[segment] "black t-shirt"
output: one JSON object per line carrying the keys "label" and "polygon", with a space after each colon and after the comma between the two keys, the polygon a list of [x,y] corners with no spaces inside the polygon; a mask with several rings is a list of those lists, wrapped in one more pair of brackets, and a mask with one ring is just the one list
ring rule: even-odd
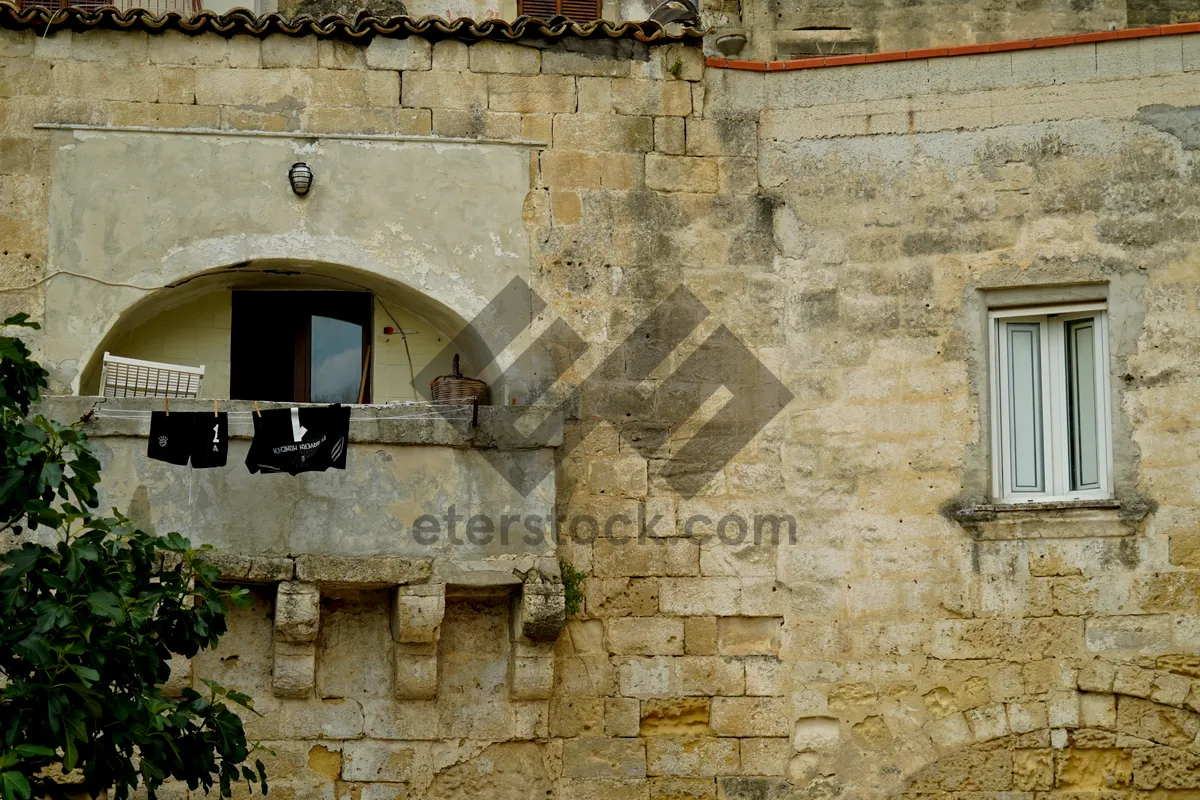
{"label": "black t-shirt", "polygon": [[156,411],[151,414],[151,427],[147,453],[148,458],[185,466],[190,460],[193,468],[199,469],[221,467],[227,463],[228,439],[228,418],[225,412],[215,415],[204,412],[176,412],[171,414]]}
{"label": "black t-shirt", "polygon": [[302,472],[324,471],[330,468],[345,469],[348,440],[350,410],[348,406],[335,405],[326,407],[313,407],[267,410],[253,415],[255,433],[245,462],[250,472],[284,472],[294,475]]}

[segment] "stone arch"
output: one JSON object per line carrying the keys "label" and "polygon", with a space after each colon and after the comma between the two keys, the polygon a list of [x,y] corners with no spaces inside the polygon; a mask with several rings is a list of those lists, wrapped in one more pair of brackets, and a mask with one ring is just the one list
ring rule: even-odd
{"label": "stone arch", "polygon": [[[482,370],[492,362],[493,356],[483,341],[468,325],[469,309],[453,308],[443,300],[384,274],[343,264],[297,259],[256,259],[204,269],[165,284],[161,288],[135,296],[133,291],[102,293],[100,310],[112,309],[105,320],[85,337],[50,345],[53,363],[58,367],[60,378],[75,393],[91,393],[97,388],[102,355],[129,329],[197,301],[210,293],[235,289],[301,290],[305,289],[352,290],[369,291],[390,308],[402,309],[421,320],[448,341],[453,336],[462,348],[465,369]],[[61,355],[72,356],[66,349],[72,343],[77,354],[64,360]]]}
{"label": "stone arch", "polygon": [[1070,721],[1070,708],[1059,705],[1060,727],[1041,726],[1025,730],[1026,712],[1037,703],[1015,703],[967,712],[975,742],[948,753],[912,773],[894,797],[908,799],[941,797],[963,792],[1122,792],[1200,789],[1200,715],[1180,702],[1171,704],[1119,692],[1077,692],[1073,699],[1078,709],[1077,719]]}
{"label": "stone arch", "polygon": [[[1011,681],[998,689],[976,672],[963,680],[877,693],[865,684],[847,686],[866,690],[829,695],[829,715],[801,719],[795,730],[795,750],[787,769],[788,789],[797,797],[910,797],[968,792],[1106,791],[1200,790],[1200,657],[1179,653],[1130,661],[1095,658],[1084,661],[1047,661],[1054,668],[1023,676],[1026,692],[1014,692]],[[1035,784],[1047,788],[1027,789],[1021,787]]]}

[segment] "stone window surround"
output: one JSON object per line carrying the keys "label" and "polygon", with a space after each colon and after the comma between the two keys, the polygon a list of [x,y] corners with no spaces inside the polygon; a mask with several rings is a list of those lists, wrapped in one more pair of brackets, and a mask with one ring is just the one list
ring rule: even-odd
{"label": "stone window surround", "polygon": [[[1082,500],[1109,500],[1113,496],[1110,482],[1111,416],[1108,405],[1111,395],[1107,370],[1098,370],[1094,383],[1097,401],[1097,485],[1089,489],[1071,490],[1069,475],[1073,468],[1069,445],[1063,448],[1052,423],[1043,425],[1047,412],[1057,420],[1070,402],[1067,331],[1070,321],[1082,316],[1092,323],[1090,339],[1096,351],[1097,366],[1108,363],[1108,335],[1106,303],[1072,304],[1063,306],[1045,305],[997,308],[989,306],[988,363],[1005,364],[1005,368],[992,371],[989,395],[993,410],[989,416],[993,441],[1005,425],[1016,424],[1008,418],[1013,411],[995,407],[995,403],[1006,389],[1005,371],[1012,368],[1011,360],[1005,361],[1005,335],[999,331],[1007,323],[1033,323],[1038,329],[1037,349],[1039,354],[1048,350],[1050,358],[1037,366],[1040,398],[1036,414],[1039,424],[1043,424],[1039,437],[1043,452],[1044,483],[1040,495],[1019,499],[1014,488],[1006,494],[1003,477],[1007,471],[1015,469],[1014,454],[1001,455],[1002,448],[992,447],[993,498],[1008,497],[1011,504],[1070,502]],[[1068,419],[1062,433],[1069,440],[1071,424]]]}
{"label": "stone window surround", "polygon": [[[1062,538],[1131,535],[1153,505],[1137,494],[1137,475],[1140,453],[1132,436],[1132,425],[1122,408],[1127,372],[1125,361],[1135,350],[1146,311],[1140,299],[1141,283],[1136,276],[1116,274],[1105,280],[1014,286],[978,287],[968,295],[963,318],[968,341],[971,386],[978,403],[979,440],[965,458],[962,496],[943,510],[979,539]],[[991,436],[989,310],[1053,305],[1100,301],[1107,305],[1112,458],[1111,499],[1017,503],[998,503],[993,495]]]}

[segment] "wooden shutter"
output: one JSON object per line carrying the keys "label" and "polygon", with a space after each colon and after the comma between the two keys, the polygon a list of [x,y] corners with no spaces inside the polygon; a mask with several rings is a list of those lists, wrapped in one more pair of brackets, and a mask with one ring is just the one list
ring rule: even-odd
{"label": "wooden shutter", "polygon": [[577,22],[584,22],[598,20],[601,16],[600,0],[559,0],[561,14]]}
{"label": "wooden shutter", "polygon": [[519,14],[548,20],[557,15],[565,16],[576,22],[585,22],[599,19],[601,15],[601,9],[600,0],[519,0]]}
{"label": "wooden shutter", "polygon": [[519,14],[544,19],[549,19],[558,13],[558,5],[557,0],[520,0],[519,9]]}

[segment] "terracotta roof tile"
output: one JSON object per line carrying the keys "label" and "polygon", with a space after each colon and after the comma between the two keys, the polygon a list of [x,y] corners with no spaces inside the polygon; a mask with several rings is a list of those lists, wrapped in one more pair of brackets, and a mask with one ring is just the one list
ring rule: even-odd
{"label": "terracotta roof tile", "polygon": [[450,38],[467,41],[492,40],[507,42],[545,40],[554,41],[573,37],[587,39],[630,39],[652,45],[685,41],[698,42],[704,32],[688,27],[678,34],[670,34],[659,24],[651,21],[613,23],[605,20],[577,23],[561,16],[545,20],[521,16],[511,23],[501,20],[460,18],[449,20],[434,16],[414,17],[408,16],[376,17],[364,12],[352,18],[339,15],[332,15],[317,19],[305,16],[288,18],[275,14],[257,16],[244,9],[236,9],[221,15],[207,10],[184,16],[174,12],[159,14],[147,9],[119,9],[110,6],[97,9],[70,8],[53,10],[35,7],[21,9],[12,3],[0,0],[0,28],[15,30],[32,29],[42,33],[49,21],[50,30],[129,29],[156,32],[175,30],[189,34],[213,32],[226,36],[246,34],[262,37],[276,32],[296,37],[310,35],[354,41],[365,41],[376,36],[399,38],[415,36],[436,40]]}

